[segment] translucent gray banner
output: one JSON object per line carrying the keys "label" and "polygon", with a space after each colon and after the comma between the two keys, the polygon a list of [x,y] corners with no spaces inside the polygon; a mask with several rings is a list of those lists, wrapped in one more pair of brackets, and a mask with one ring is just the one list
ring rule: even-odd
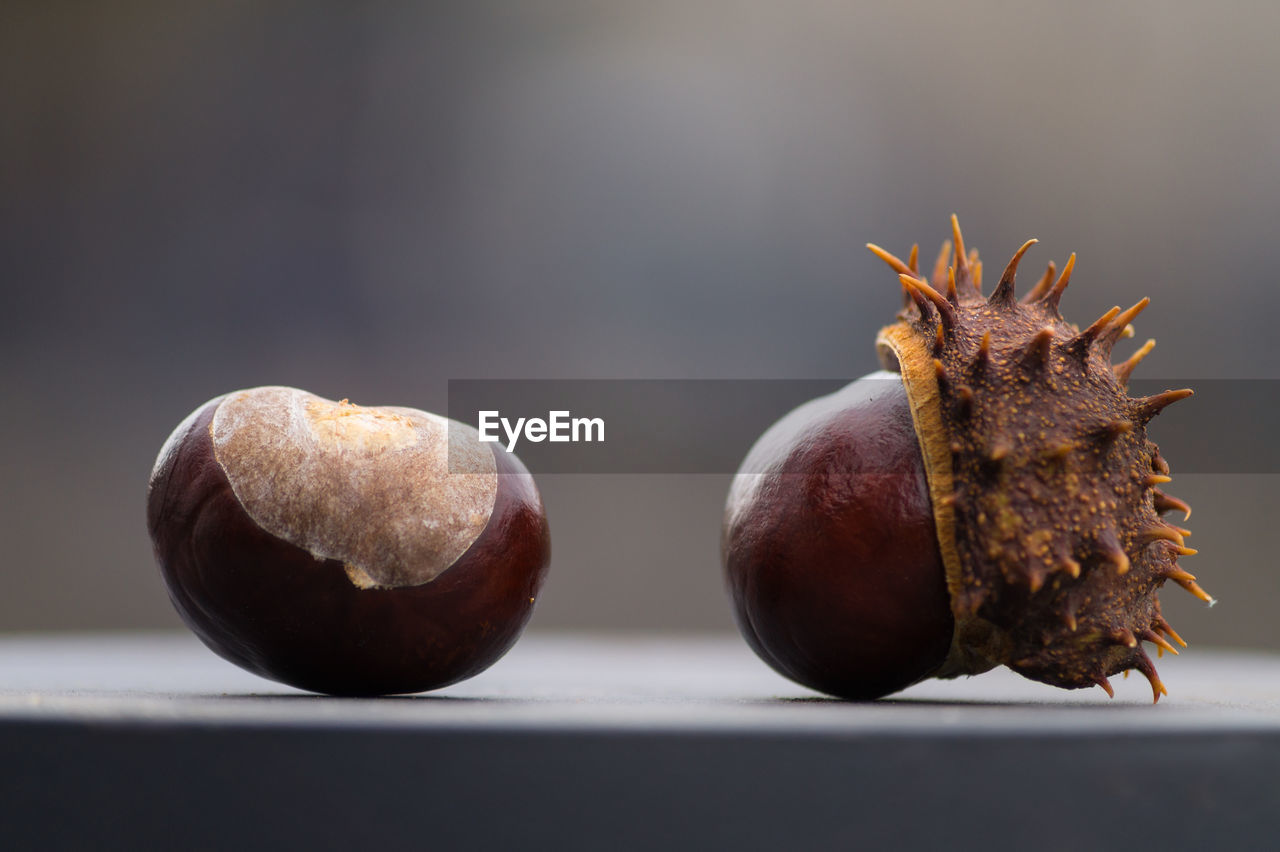
{"label": "translucent gray banner", "polygon": [[[635,474],[692,473],[733,473],[740,469],[750,448],[769,427],[799,405],[840,390],[848,380],[450,380],[447,416],[474,429],[484,429],[496,449],[511,446],[532,473]],[[1280,382],[1273,380],[1133,380],[1130,384],[1129,395],[1135,398],[1184,387],[1193,387],[1196,395],[1173,406],[1150,422],[1147,432],[1176,473],[1280,474]],[[885,395],[894,392],[898,378],[871,380]]]}

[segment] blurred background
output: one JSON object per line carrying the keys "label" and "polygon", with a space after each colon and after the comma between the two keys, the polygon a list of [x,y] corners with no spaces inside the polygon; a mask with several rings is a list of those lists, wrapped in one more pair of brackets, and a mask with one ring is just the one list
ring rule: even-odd
{"label": "blurred background", "polygon": [[[292,384],[328,397],[445,410],[449,378],[842,378],[876,369],[872,337],[900,305],[895,277],[862,247],[869,239],[904,254],[915,240],[930,263],[955,211],[993,273],[1025,238],[1038,237],[1023,281],[1076,250],[1080,261],[1063,309],[1076,322],[1151,295],[1136,340],[1160,339],[1139,375],[1160,380],[1280,379],[1275,236],[1280,220],[1280,5],[1260,0],[1215,7],[1189,2],[1008,3],[619,0],[434,3],[13,2],[0,9],[0,403],[1,540],[5,556],[0,631],[178,627],[153,563],[142,512],[147,478],[158,447],[189,410],[222,391],[263,384]],[[532,626],[543,629],[732,631],[720,577],[717,540],[728,475],[553,475],[539,477],[554,536],[553,569]],[[1221,602],[1212,612],[1175,588],[1164,595],[1166,616],[1199,645],[1280,648],[1273,612],[1280,592],[1272,535],[1278,476],[1195,473],[1169,487],[1195,507],[1192,569]]]}

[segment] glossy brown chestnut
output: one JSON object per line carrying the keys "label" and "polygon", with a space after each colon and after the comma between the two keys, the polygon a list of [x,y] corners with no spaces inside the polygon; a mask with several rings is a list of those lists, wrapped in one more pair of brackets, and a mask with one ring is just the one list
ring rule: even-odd
{"label": "glossy brown chestnut", "polygon": [[1058,306],[1076,265],[1073,254],[1056,280],[1054,264],[1020,300],[1015,293],[1016,268],[1034,239],[1017,249],[991,293],[982,290],[982,266],[976,251],[966,251],[957,220],[952,216],[952,240],[945,243],[929,279],[919,272],[917,248],[903,261],[875,245],[867,246],[892,268],[905,301],[897,322],[880,330],[875,345],[885,370],[794,411],[767,432],[753,448],[730,489],[722,541],[723,566],[739,624],[750,645],[775,669],[804,684],[838,696],[873,699],[925,678],[976,674],[1003,665],[1033,680],[1069,689],[1097,686],[1112,695],[1109,676],[1134,669],[1147,677],[1155,700],[1166,691],[1142,642],[1173,654],[1183,641],[1161,613],[1158,590],[1170,581],[1210,604],[1213,600],[1177,562],[1197,552],[1184,544],[1191,532],[1160,518],[1191,507],[1157,487],[1171,481],[1169,465],[1147,433],[1148,423],[1169,405],[1193,394],[1190,388],[1131,398],[1126,391],[1132,371],[1155,344],[1152,339],[1120,363],[1111,360],[1114,343],[1133,334],[1131,323],[1150,302],[1144,298],[1127,310],[1115,307],[1083,329],[1063,318]]}
{"label": "glossy brown chestnut", "polygon": [[785,676],[819,691],[854,699],[875,698],[901,689],[937,670],[946,656],[954,630],[943,566],[936,539],[927,481],[902,382],[893,374],[880,371],[799,408],[770,428],[747,456],[730,494],[722,550],[737,622],[745,638],[760,657]]}
{"label": "glossy brown chestnut", "polygon": [[[549,563],[549,532],[542,503],[531,476],[515,456],[472,441],[474,433],[461,424],[404,408],[367,408],[329,401],[289,388],[261,388],[221,396],[200,407],[173,433],[157,460],[148,491],[148,525],[160,569],[177,612],[208,648],[249,671],[303,689],[342,696],[408,693],[441,687],[477,674],[499,659],[515,642],[529,618]],[[449,447],[466,445],[466,474],[448,464]]]}

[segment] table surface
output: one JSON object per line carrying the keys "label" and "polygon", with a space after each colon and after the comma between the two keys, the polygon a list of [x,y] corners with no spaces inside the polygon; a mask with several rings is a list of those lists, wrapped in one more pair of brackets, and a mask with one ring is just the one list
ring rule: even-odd
{"label": "table surface", "polygon": [[828,699],[772,673],[737,637],[685,636],[671,638],[595,635],[529,635],[487,672],[462,683],[426,694],[378,699],[333,698],[309,694],[253,676],[222,660],[185,633],[0,637],[0,719],[80,718],[112,721],[429,727],[440,725],[522,729],[557,728],[791,731],[950,733],[1193,730],[1280,729],[1280,655],[1193,649],[1157,661],[1169,694],[1153,707],[1150,686],[1140,675],[1112,679],[1117,698],[1109,699],[1099,688],[1063,690],[1035,683],[1002,668],[973,678],[921,683],[885,700],[861,704]]}
{"label": "table surface", "polygon": [[[448,848],[779,848],[803,841],[826,848],[881,838],[903,848],[1063,848],[1161,845],[1165,848],[1249,847],[1280,829],[1280,655],[1191,649],[1157,662],[1170,694],[1154,706],[1144,677],[1114,678],[1115,700],[1098,689],[1065,691],[1030,682],[1004,670],[955,681],[929,681],[878,703],[850,703],[825,698],[774,675],[737,637],[648,637],[530,634],[490,670],[462,684],[423,695],[377,699],[332,698],[303,693],[249,675],[216,657],[186,634],[13,636],[0,639],[0,766],[0,822],[16,827],[18,846],[129,848],[171,844],[180,829],[186,848],[271,845],[280,837],[324,847],[380,841],[399,846],[425,829]],[[1053,819],[1078,828],[1048,830]],[[371,826],[359,813],[380,814]]]}

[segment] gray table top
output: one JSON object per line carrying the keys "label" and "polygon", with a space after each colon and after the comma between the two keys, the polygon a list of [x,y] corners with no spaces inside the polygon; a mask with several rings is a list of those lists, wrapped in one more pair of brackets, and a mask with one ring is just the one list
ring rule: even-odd
{"label": "gray table top", "polygon": [[1150,688],[1143,677],[1113,678],[1117,698],[1111,700],[1099,689],[1063,690],[1031,682],[1004,669],[952,681],[925,681],[887,700],[862,704],[831,700],[775,675],[734,636],[649,637],[598,635],[528,635],[497,665],[469,681],[429,693],[389,699],[356,699],[319,697],[253,676],[216,657],[186,633],[0,637],[0,720],[78,719],[111,721],[432,727],[710,730],[935,733],[1029,733],[1197,731],[1280,728],[1280,655],[1190,649],[1157,661],[1170,695],[1152,707]]}
{"label": "gray table top", "polygon": [[337,699],[298,692],[240,672],[183,634],[20,637],[0,641],[0,848],[320,848],[721,849],[864,848],[925,849],[1271,849],[1280,826],[1280,656],[1193,648],[1158,662],[1170,695],[1154,707],[1145,678],[1116,679],[1114,701],[1097,689],[1063,692],[1000,670],[967,680],[924,682],[889,700],[859,704],[826,699],[774,675],[735,637],[635,637],[531,634],[493,668],[472,680],[430,694],[386,699]]}

